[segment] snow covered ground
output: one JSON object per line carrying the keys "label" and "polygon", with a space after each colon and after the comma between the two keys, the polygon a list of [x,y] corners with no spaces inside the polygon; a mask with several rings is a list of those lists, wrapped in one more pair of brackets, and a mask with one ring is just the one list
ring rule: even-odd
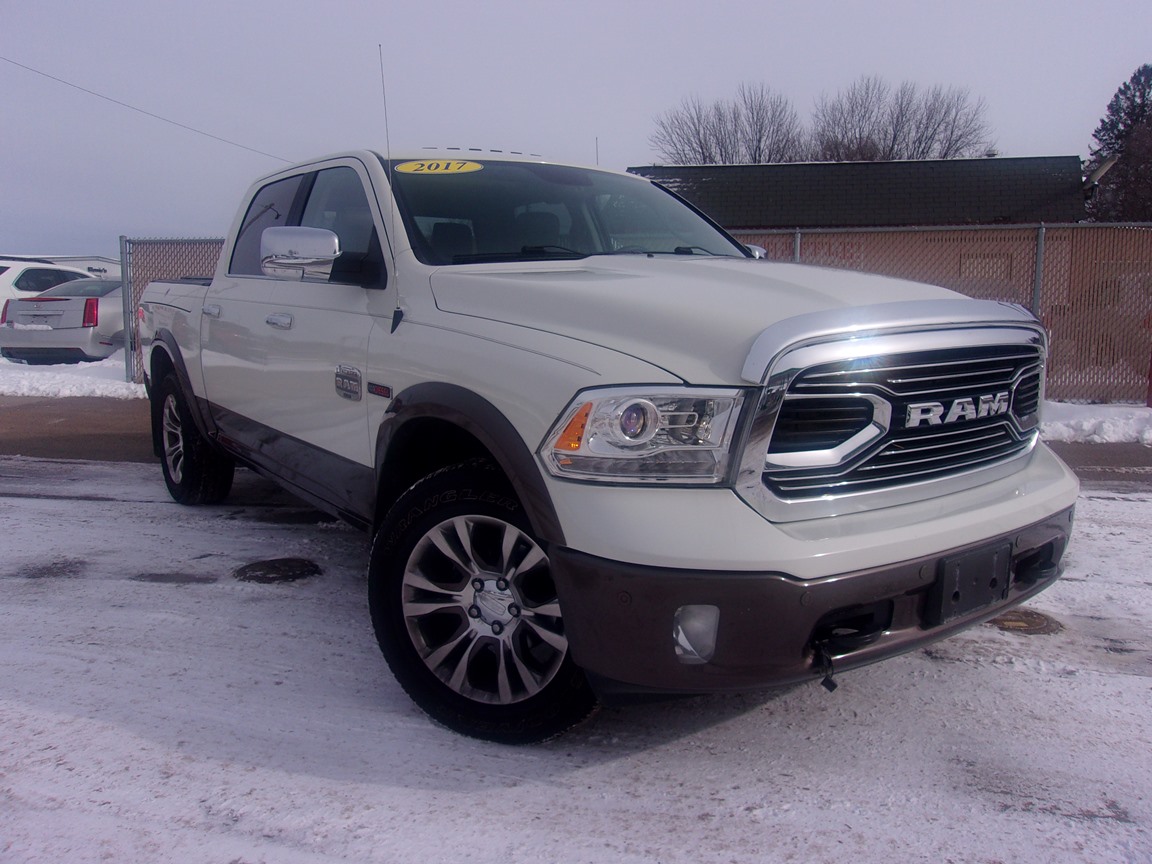
{"label": "snow covered ground", "polygon": [[[366,537],[325,520],[243,471],[233,499],[218,508],[185,508],[170,502],[154,465],[53,461],[8,457],[0,467],[0,862],[268,862],[665,862],[1145,862],[1152,861],[1152,577],[1148,572],[1152,495],[1084,493],[1065,578],[1029,605],[1063,625],[1055,635],[1025,635],[988,625],[912,654],[841,676],[834,695],[814,685],[744,696],[709,697],[603,710],[586,725],[543,747],[512,748],[465,739],[430,723],[395,684],[375,647],[365,604]],[[232,575],[241,565],[288,556],[315,561],[323,574],[291,583],[242,582]]]}
{"label": "snow covered ground", "polygon": [[[0,396],[33,396],[40,397],[97,396],[117,398],[144,398],[143,386],[124,382],[124,354],[119,353],[99,363],[46,366],[27,366],[0,359]],[[1047,402],[1045,408],[1042,435],[1047,440],[1067,442],[1113,443],[1118,442],[1138,442],[1152,446],[1152,408],[1133,405],[1075,405]]]}
{"label": "snow covered ground", "polygon": [[[904,657],[842,675],[834,695],[815,685],[741,696],[709,697],[603,710],[587,724],[542,747],[512,748],[464,739],[427,721],[393,681],[375,645],[365,604],[366,537],[326,520],[248,472],[239,473],[235,495],[219,508],[184,508],[170,502],[156,466],[0,457],[0,863],[71,862],[482,862],[861,862],[1152,862],[1152,546],[1152,494],[1082,492],[1065,578],[1027,606],[1059,622],[1059,633],[1028,635],[987,625]],[[0,395],[143,397],[142,388],[123,383],[123,358],[83,366],[25,367],[0,361]],[[1047,404],[1044,435],[1054,441],[1152,441],[1152,408]],[[242,565],[288,556],[315,561],[323,573],[296,582],[263,584],[233,577]]]}

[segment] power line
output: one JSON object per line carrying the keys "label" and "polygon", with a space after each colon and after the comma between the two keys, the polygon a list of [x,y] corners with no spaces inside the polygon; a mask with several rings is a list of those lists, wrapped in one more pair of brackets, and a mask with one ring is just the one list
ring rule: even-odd
{"label": "power line", "polygon": [[0,55],[0,60],[69,87],[119,106],[205,137],[257,154],[289,164],[292,161],[204,131],[129,104],[18,62]]}

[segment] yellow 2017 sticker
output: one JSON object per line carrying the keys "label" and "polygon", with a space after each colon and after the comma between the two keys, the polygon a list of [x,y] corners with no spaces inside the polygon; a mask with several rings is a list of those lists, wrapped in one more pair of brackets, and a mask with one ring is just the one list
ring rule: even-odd
{"label": "yellow 2017 sticker", "polygon": [[485,167],[479,162],[460,160],[421,160],[404,162],[395,166],[396,172],[419,174],[451,174],[468,173],[481,170]]}

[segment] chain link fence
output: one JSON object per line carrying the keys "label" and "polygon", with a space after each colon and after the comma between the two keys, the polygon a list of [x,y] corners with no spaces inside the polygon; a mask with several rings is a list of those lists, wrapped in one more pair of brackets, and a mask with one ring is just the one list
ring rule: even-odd
{"label": "chain link fence", "polygon": [[1093,224],[994,227],[870,229],[824,229],[736,233],[739,241],[764,247],[771,259],[879,273],[943,286],[972,297],[1016,303],[1031,309],[1049,330],[1051,346],[1047,398],[1066,401],[1152,403],[1152,224],[1093,225]]}
{"label": "chain link fence", "polygon": [[[1049,329],[1051,344],[1047,397],[1066,401],[1152,403],[1152,224],[1096,225],[1092,224],[1044,226],[817,230],[737,233],[739,241],[765,247],[770,259],[873,272],[940,285],[975,298],[1013,302],[1030,308]],[[125,296],[125,320],[130,322],[131,350],[126,352],[126,378],[139,382],[142,378],[136,309],[148,281],[213,275],[223,239],[132,239],[121,237],[121,254]]]}
{"label": "chain link fence", "polygon": [[221,238],[187,239],[138,239],[121,236],[120,243],[124,306],[128,349],[125,353],[125,370],[126,380],[140,383],[144,380],[137,312],[145,286],[151,281],[172,280],[189,277],[212,277],[225,240]]}

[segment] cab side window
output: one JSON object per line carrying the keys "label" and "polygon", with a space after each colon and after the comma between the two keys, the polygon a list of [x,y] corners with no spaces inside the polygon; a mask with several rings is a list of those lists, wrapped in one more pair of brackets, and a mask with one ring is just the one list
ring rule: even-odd
{"label": "cab side window", "polygon": [[260,246],[261,236],[265,228],[289,225],[292,206],[305,174],[274,182],[264,187],[257,193],[245,214],[235,245],[229,269],[230,274],[263,276],[260,264]]}
{"label": "cab side window", "polygon": [[338,236],[342,253],[335,263],[330,281],[379,286],[384,271],[381,251],[370,207],[361,179],[355,170],[349,167],[337,167],[319,171],[316,175],[299,223],[303,227],[322,228],[333,232]]}

